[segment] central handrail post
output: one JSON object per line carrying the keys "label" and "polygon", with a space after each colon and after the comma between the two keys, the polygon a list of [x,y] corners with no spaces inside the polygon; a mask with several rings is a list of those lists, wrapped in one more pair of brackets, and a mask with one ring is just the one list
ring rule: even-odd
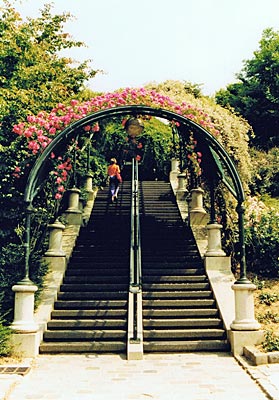
{"label": "central handrail post", "polygon": [[131,197],[131,227],[130,250],[130,272],[129,295],[128,322],[128,331],[127,356],[128,360],[143,359],[143,339],[142,316],[142,307],[141,262],[140,224],[139,215],[139,192],[138,169],[138,161],[133,159],[132,162]]}

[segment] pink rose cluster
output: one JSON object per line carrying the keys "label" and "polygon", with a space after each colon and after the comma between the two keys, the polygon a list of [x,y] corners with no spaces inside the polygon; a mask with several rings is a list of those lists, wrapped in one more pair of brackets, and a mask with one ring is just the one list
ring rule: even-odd
{"label": "pink rose cluster", "polygon": [[[57,158],[58,162],[53,172],[52,170],[52,175],[54,178],[56,186],[56,191],[55,196],[54,196],[56,200],[60,200],[62,198],[63,194],[65,191],[65,184],[67,181],[69,176],[69,172],[72,170],[72,166],[70,158],[68,158],[63,163],[62,158],[60,156]],[[53,153],[52,153],[51,157],[53,158],[55,157]]]}
{"label": "pink rose cluster", "polygon": [[[215,127],[209,116],[200,109],[183,101],[181,105],[177,104],[168,97],[159,93],[154,90],[148,90],[144,88],[127,88],[118,91],[101,95],[81,103],[77,100],[72,100],[68,106],[60,103],[49,113],[43,111],[39,112],[36,116],[32,115],[28,116],[26,122],[21,122],[13,127],[13,132],[18,135],[26,139],[27,147],[30,156],[36,156],[44,150],[56,135],[72,123],[77,121],[85,117],[89,114],[97,111],[124,105],[144,105],[156,108],[162,108],[171,111],[188,118],[199,124],[208,130],[214,135],[218,135],[218,131]],[[96,124],[93,126],[87,125],[83,128],[85,132],[97,132],[100,126]],[[19,176],[19,171],[14,170],[15,177]],[[62,194],[59,190],[55,195]],[[200,160],[199,156],[196,160]]]}

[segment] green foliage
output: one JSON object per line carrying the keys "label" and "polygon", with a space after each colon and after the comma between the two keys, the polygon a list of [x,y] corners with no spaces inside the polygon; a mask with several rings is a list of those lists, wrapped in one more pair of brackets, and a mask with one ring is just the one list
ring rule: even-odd
{"label": "green foliage", "polygon": [[[90,78],[94,77],[97,72],[90,67],[90,62],[74,63],[71,59],[58,55],[59,51],[75,47],[82,47],[83,43],[73,40],[64,30],[64,26],[71,17],[67,12],[61,15],[51,15],[51,5],[45,5],[39,18],[23,21],[19,14],[9,2],[5,0],[1,3],[0,14],[0,175],[0,218],[1,222],[0,237],[0,285],[3,296],[0,300],[0,315],[4,315],[8,322],[12,319],[13,299],[12,286],[23,278],[24,270],[24,249],[22,236],[24,229],[24,212],[23,195],[27,177],[34,160],[26,150],[26,141],[12,132],[12,126],[21,121],[25,121],[27,116],[37,113],[42,110],[49,111],[60,102],[67,102],[73,97],[78,97],[84,89],[84,82]],[[39,262],[43,253],[47,224],[54,213],[55,204],[51,198],[53,189],[49,182],[38,198],[35,205],[37,209],[36,215],[32,217],[31,260],[31,278],[41,289],[43,277],[48,269]],[[24,177],[20,171],[22,161],[27,166]],[[39,296],[40,289],[35,296]]]}
{"label": "green foliage", "polygon": [[259,296],[260,303],[263,303],[267,305],[270,305],[275,302],[279,300],[279,295],[276,293],[274,293],[262,292]]}
{"label": "green foliage", "polygon": [[223,146],[235,164],[242,179],[245,190],[248,190],[248,184],[251,180],[252,170],[251,159],[249,153],[248,143],[249,137],[248,135],[251,131],[251,126],[242,118],[231,111],[216,104],[214,100],[200,95],[196,96],[194,92],[189,91],[184,82],[169,80],[159,84],[150,84],[146,85],[146,89],[152,89],[159,93],[169,96],[174,101],[178,104],[185,102],[194,106],[201,110],[208,115],[216,128],[218,129],[219,133],[216,138]]}
{"label": "green foliage", "polygon": [[96,149],[92,148],[91,152],[90,163],[90,170],[93,174],[92,181],[93,186],[97,187],[104,186],[106,182],[107,176],[107,164],[106,159],[104,155],[99,153]]}
{"label": "green foliage", "polygon": [[11,353],[11,347],[10,340],[11,332],[9,328],[0,320],[0,357],[2,357],[9,356]]}
{"label": "green foliage", "polygon": [[250,187],[253,194],[259,194],[261,195],[268,194],[273,197],[279,196],[279,166],[278,162],[279,156],[279,147],[275,147],[267,151],[259,150],[255,149],[251,149],[251,155],[253,168],[254,172],[251,183]]}
{"label": "green foliage", "polygon": [[157,119],[153,118],[153,119],[145,121],[145,125],[144,132],[141,138],[143,145],[143,153],[141,171],[141,179],[166,179],[169,168],[170,156],[172,144],[172,132],[170,127]]}
{"label": "green foliage", "polygon": [[279,277],[279,214],[274,210],[264,210],[261,214],[257,215],[255,211],[250,217],[245,229],[246,237],[246,244],[247,266],[250,271],[265,277]]}
{"label": "green foliage", "polygon": [[75,65],[73,60],[57,55],[61,50],[83,46],[82,42],[72,40],[69,34],[63,31],[65,23],[72,17],[67,12],[60,15],[51,15],[51,5],[45,5],[39,18],[34,19],[30,18],[26,21],[22,21],[21,17],[8,2],[4,0],[4,6],[0,11],[0,120],[2,121],[0,129],[0,140],[2,144],[9,144],[13,125],[25,119],[27,115],[37,113],[42,110],[50,110],[58,103],[77,95],[84,87],[84,82],[93,77],[98,73],[91,68],[88,61]]}
{"label": "green foliage", "polygon": [[278,337],[271,331],[267,331],[265,335],[265,339],[263,343],[263,346],[264,350],[268,352],[277,351],[279,350],[279,337]]}
{"label": "green foliage", "polygon": [[135,143],[128,142],[127,134],[122,123],[125,118],[123,117],[103,121],[100,125],[101,129],[94,137],[93,145],[99,154],[105,154],[105,166],[111,157],[115,157],[121,166],[125,165],[125,161],[129,161],[130,151],[141,156],[141,179],[165,179],[167,175],[172,143],[172,131],[168,124],[166,124],[155,118],[144,120],[144,130],[142,134],[136,138]]}
{"label": "green foliage", "polygon": [[279,316],[276,312],[275,314],[271,312],[268,310],[266,313],[262,314],[257,314],[256,317],[259,323],[279,323]]}
{"label": "green foliage", "polygon": [[[5,315],[5,319],[9,322],[11,322],[13,315],[13,308],[14,296],[11,287],[22,279],[24,275],[24,246],[19,244],[11,243],[2,248],[0,254],[0,285],[1,289],[0,306],[0,315]],[[42,251],[33,251],[30,260],[30,279],[37,285],[39,290],[36,293],[36,300],[37,300],[43,287],[43,283],[44,277],[48,270],[47,265],[41,261]]]}
{"label": "green foliage", "polygon": [[264,30],[259,45],[259,49],[254,52],[254,57],[246,61],[242,70],[238,75],[239,81],[230,85],[216,93],[216,99],[217,103],[223,106],[234,110],[248,120],[254,130],[255,136],[250,136],[253,144],[265,149],[279,145],[279,101],[278,97],[279,85],[279,32],[276,32],[270,28]]}
{"label": "green foliage", "polygon": [[265,203],[268,208],[273,209],[277,209],[275,210],[279,211],[279,197],[272,197],[266,194],[262,195],[264,196],[261,196],[262,201]]}
{"label": "green foliage", "polygon": [[59,51],[74,47],[82,47],[83,43],[72,40],[70,36],[64,32],[64,25],[72,17],[67,13],[60,15],[51,15],[51,5],[46,5],[37,19],[30,18],[23,22],[18,12],[11,6],[9,2],[4,0],[3,5],[0,9],[0,124],[0,215],[1,223],[0,238],[2,247],[6,243],[6,239],[17,242],[14,229],[17,225],[22,223],[23,211],[22,195],[25,186],[28,168],[25,171],[25,178],[17,179],[14,168],[20,169],[22,160],[28,165],[33,163],[25,148],[26,142],[12,133],[12,126],[16,123],[26,120],[27,115],[37,113],[41,110],[51,110],[58,102],[67,101],[73,96],[77,96],[83,89],[84,81],[94,76],[96,72],[89,65],[89,61],[75,65],[72,60],[58,55]]}
{"label": "green foliage", "polygon": [[251,280],[254,285],[255,285],[258,290],[262,290],[265,286],[265,281],[264,281],[260,279],[259,279],[257,275],[255,275]]}

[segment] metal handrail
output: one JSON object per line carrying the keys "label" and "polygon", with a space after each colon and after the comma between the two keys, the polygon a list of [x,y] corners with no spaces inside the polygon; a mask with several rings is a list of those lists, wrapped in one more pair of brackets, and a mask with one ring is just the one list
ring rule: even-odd
{"label": "metal handrail", "polygon": [[139,206],[139,192],[138,169],[138,164],[137,160],[132,160],[132,177],[131,184],[132,188],[131,207],[131,229],[130,252],[130,283],[129,290],[133,295],[133,340],[138,340],[138,312],[137,295],[141,290],[141,256],[140,233]]}

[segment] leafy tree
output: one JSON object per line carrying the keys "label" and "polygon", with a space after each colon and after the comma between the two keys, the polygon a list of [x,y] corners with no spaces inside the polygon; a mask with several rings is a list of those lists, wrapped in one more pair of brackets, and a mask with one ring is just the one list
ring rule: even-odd
{"label": "leafy tree", "polygon": [[[198,85],[190,85],[184,82],[171,80],[166,81],[158,84],[151,83],[145,86],[147,88],[168,96],[178,104],[182,104],[186,103],[191,108],[195,108],[201,114],[198,123],[203,124],[201,119],[210,116],[210,119],[219,132],[215,135],[217,139],[224,147],[234,162],[242,179],[245,189],[248,189],[248,185],[251,180],[251,172],[252,170],[248,144],[248,135],[252,130],[250,125],[241,117],[235,114],[233,111],[217,105],[213,99],[198,94],[197,89]],[[189,89],[191,86],[192,90]]]}
{"label": "leafy tree", "polygon": [[[6,293],[11,293],[10,286],[17,281],[22,274],[22,268],[24,257],[24,251],[22,243],[23,205],[23,195],[26,178],[17,179],[20,169],[20,163],[25,159],[27,166],[30,160],[30,169],[33,159],[28,153],[25,142],[22,137],[18,137],[13,131],[14,124],[26,121],[27,116],[37,114],[42,110],[49,112],[59,103],[69,104],[70,98],[89,97],[85,82],[96,75],[97,71],[90,66],[90,60],[80,63],[63,56],[63,51],[75,47],[83,47],[83,42],[73,40],[69,34],[64,31],[65,24],[72,16],[68,13],[57,15],[51,15],[51,5],[45,5],[39,17],[34,19],[30,18],[24,21],[8,0],[2,0],[0,8],[0,174],[1,178],[0,187],[0,218],[1,222],[0,237],[0,283],[1,289],[5,296],[0,299],[0,314],[9,309],[12,301]],[[40,226],[47,221],[47,210],[41,207],[42,211],[36,225]],[[38,262],[36,262],[34,281],[39,283]],[[39,253],[35,259],[39,261]],[[5,305],[1,304],[3,299]]]}
{"label": "leafy tree", "polygon": [[14,138],[11,127],[16,123],[25,120],[27,115],[37,113],[41,110],[50,111],[57,103],[65,101],[78,95],[84,88],[84,82],[93,77],[97,72],[89,66],[90,60],[76,64],[72,59],[58,55],[62,50],[84,46],[82,42],[73,40],[70,35],[64,32],[64,25],[72,16],[68,13],[52,16],[51,11],[51,5],[45,5],[40,17],[35,19],[29,18],[23,22],[20,16],[7,0],[4,0],[4,7],[0,9],[0,118],[1,122],[0,133],[0,140],[3,145],[8,145]]}
{"label": "leafy tree", "polygon": [[279,46],[279,33],[270,28],[264,30],[261,39],[259,49],[255,51],[252,59],[245,61],[243,69],[237,76],[238,82],[228,85],[226,89],[222,89],[216,93],[216,99],[217,103],[225,107],[233,109],[247,119],[253,128],[255,136],[251,136],[252,143],[264,149],[268,149],[279,144]]}
{"label": "leafy tree", "polygon": [[252,162],[254,171],[253,176],[252,182],[250,186],[251,190],[254,195],[263,195],[267,194],[273,197],[279,197],[279,164],[278,166],[279,149],[278,147],[274,147],[267,151],[259,150],[255,148],[251,149]]}

